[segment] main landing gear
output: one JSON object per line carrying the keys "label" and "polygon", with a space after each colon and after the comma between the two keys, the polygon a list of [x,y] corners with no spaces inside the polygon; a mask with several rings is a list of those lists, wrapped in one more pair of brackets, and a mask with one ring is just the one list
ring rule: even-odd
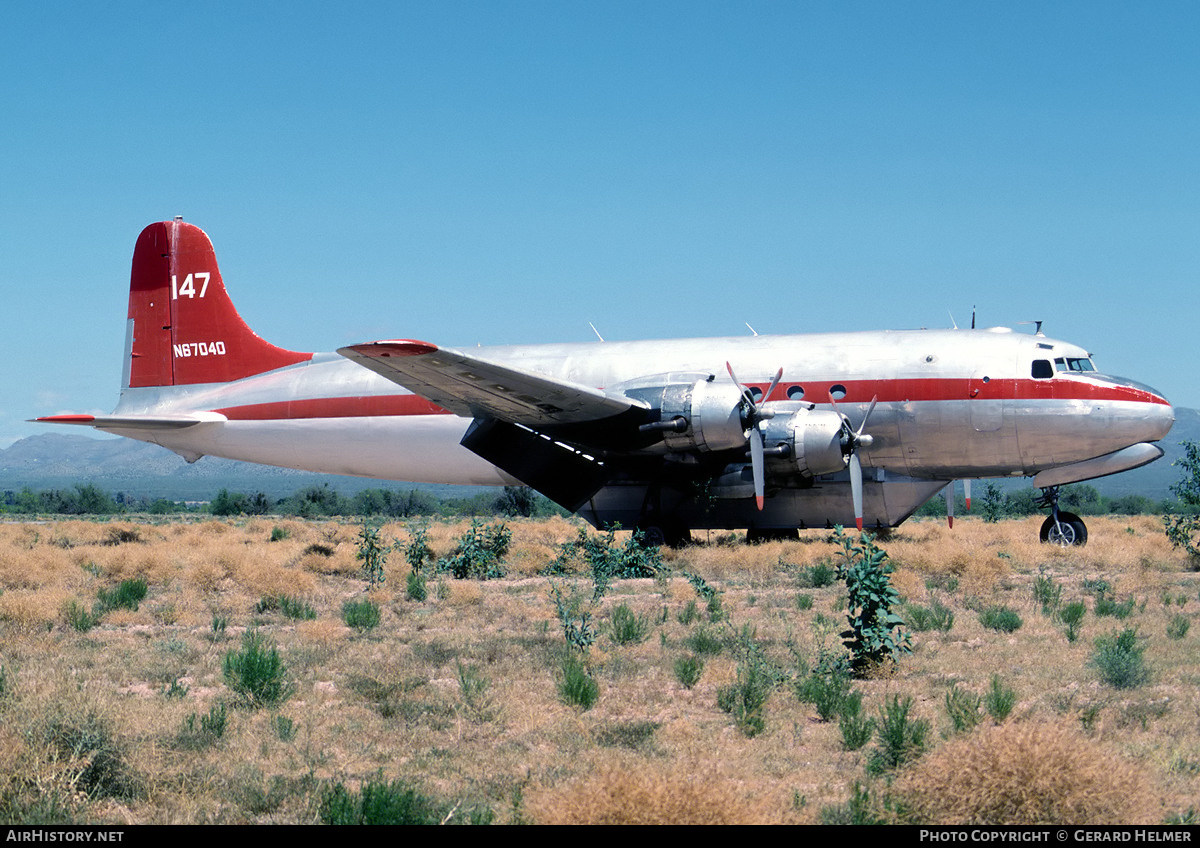
{"label": "main landing gear", "polygon": [[1055,487],[1044,488],[1038,503],[1051,509],[1051,514],[1042,525],[1040,532],[1040,542],[1066,547],[1086,545],[1087,539],[1087,529],[1080,517],[1072,513],[1058,510],[1059,488]]}

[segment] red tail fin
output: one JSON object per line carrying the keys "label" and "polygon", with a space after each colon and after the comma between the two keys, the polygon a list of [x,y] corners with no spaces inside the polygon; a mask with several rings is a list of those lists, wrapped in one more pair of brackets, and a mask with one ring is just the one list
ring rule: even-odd
{"label": "red tail fin", "polygon": [[128,386],[133,387],[181,385],[230,381],[308,360],[313,354],[286,350],[270,344],[254,333],[239,316],[225,289],[209,237],[197,227],[178,220],[151,224],[140,233],[133,256],[128,317],[132,339]]}

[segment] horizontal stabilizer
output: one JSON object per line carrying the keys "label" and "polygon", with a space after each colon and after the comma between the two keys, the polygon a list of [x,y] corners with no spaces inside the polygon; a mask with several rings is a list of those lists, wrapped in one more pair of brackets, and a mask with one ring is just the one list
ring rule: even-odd
{"label": "horizontal stabilizer", "polygon": [[454,413],[466,417],[488,417],[536,428],[558,425],[584,424],[611,418],[635,408],[647,408],[641,401],[619,394],[485,360],[463,352],[413,340],[394,340],[354,345],[339,349],[338,353]]}
{"label": "horizontal stabilizer", "polygon": [[227,420],[226,416],[213,412],[197,412],[175,415],[119,415],[97,416],[82,414],[69,414],[41,417],[31,420],[38,423],[62,424],[88,426],[103,429],[169,430],[189,427],[204,423],[223,422]]}

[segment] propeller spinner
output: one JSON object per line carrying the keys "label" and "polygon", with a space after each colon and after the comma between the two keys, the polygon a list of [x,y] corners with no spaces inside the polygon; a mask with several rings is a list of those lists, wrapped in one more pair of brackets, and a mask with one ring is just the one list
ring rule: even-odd
{"label": "propeller spinner", "polygon": [[[851,430],[848,419],[845,419],[842,440],[843,453],[847,456],[854,512],[857,530],[863,530],[863,479],[861,461],[859,457],[859,449],[869,449],[873,444],[874,440],[872,436],[863,432],[878,400],[877,395],[872,398],[870,404],[857,431]],[[831,390],[829,397],[832,405],[837,409],[837,403]]]}

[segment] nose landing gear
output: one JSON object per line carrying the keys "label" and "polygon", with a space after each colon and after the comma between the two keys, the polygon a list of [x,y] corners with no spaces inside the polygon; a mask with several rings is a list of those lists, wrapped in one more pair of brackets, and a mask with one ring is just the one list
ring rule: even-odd
{"label": "nose landing gear", "polygon": [[1060,511],[1058,507],[1059,486],[1043,488],[1038,504],[1051,509],[1051,514],[1043,523],[1040,530],[1040,542],[1066,547],[1086,545],[1087,539],[1087,529],[1080,517],[1070,512]]}

